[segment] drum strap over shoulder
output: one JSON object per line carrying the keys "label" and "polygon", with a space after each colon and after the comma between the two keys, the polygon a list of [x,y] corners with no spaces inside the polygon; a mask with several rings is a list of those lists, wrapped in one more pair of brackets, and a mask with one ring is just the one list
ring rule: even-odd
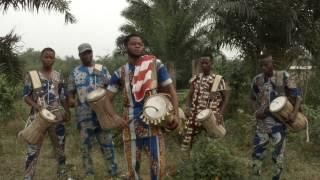
{"label": "drum strap over shoulder", "polygon": [[120,71],[121,75],[120,73],[120,78],[121,84],[125,89],[125,82],[126,84],[125,79],[125,74],[126,76],[125,70],[125,66],[121,66]]}
{"label": "drum strap over shoulder", "polygon": [[272,78],[273,81],[275,82],[276,90],[280,95],[285,95],[284,77],[284,72],[282,71],[276,71],[275,70],[274,75]]}
{"label": "drum strap over shoulder", "polygon": [[42,87],[42,85],[38,72],[35,70],[31,71],[29,71],[29,74],[31,79],[33,90],[40,90]]}
{"label": "drum strap over shoulder", "polygon": [[152,84],[151,88],[154,89],[156,89],[158,87],[157,74],[157,68],[156,59],[154,59],[152,63],[152,69],[153,67],[152,72],[152,78],[151,76],[152,80]]}
{"label": "drum strap over shoulder", "polygon": [[196,80],[197,76],[198,75],[196,75],[192,76],[192,77],[189,81],[190,85],[191,84]]}
{"label": "drum strap over shoulder", "polygon": [[103,66],[104,65],[98,64],[94,64],[94,73],[96,74],[100,74],[102,70]]}
{"label": "drum strap over shoulder", "polygon": [[220,82],[222,78],[222,76],[220,75],[216,75],[211,89],[211,92],[216,92],[218,89]]}

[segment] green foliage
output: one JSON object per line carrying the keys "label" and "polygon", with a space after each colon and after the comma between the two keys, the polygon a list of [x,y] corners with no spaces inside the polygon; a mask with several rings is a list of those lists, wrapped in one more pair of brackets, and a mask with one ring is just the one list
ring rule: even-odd
{"label": "green foliage", "polygon": [[190,159],[183,163],[183,167],[179,178],[188,179],[214,179],[215,177],[219,177],[223,179],[244,179],[243,170],[249,166],[241,159],[235,155],[231,153],[229,149],[219,143],[219,141],[215,141],[211,139],[207,139],[203,136],[201,136],[198,142],[194,144]]}
{"label": "green foliage", "polygon": [[248,97],[250,90],[252,76],[251,78],[250,73],[250,66],[248,66],[246,61],[238,59],[232,60],[226,60],[220,59],[222,60],[216,60],[214,63],[214,71],[212,72],[223,75],[224,78],[228,86],[230,87],[231,91],[232,100],[229,102],[229,106],[232,111],[238,110],[237,109],[237,108],[241,108],[245,110],[249,109],[248,105],[248,101],[249,97]]}
{"label": "green foliage", "polygon": [[0,3],[0,9],[4,11],[4,12],[8,10],[11,6],[12,7],[16,10],[21,10],[19,9],[26,10],[37,11],[37,13],[39,9],[42,9],[51,11],[55,11],[60,13],[64,13],[65,17],[65,22],[68,23],[74,23],[76,22],[76,18],[70,13],[70,1],[64,0],[1,0]]}
{"label": "green foliage", "polygon": [[[18,59],[19,57],[20,61],[24,64],[24,71],[26,72],[30,70],[39,69],[40,69],[42,65],[40,59],[40,51],[31,48],[19,54]],[[63,59],[57,56],[55,61],[54,68],[56,70],[61,73],[63,77],[67,78],[72,70],[73,69],[77,66],[81,64],[81,61],[72,56],[68,56]],[[122,65],[126,63],[128,61],[127,60],[125,56],[117,55],[118,56],[111,57],[107,56],[103,57],[97,57],[95,61],[97,63],[99,63],[105,65],[109,71],[111,73]]]}
{"label": "green foliage", "polygon": [[187,96],[188,94],[188,90],[179,90],[181,91],[177,91],[178,101],[179,105],[183,107],[186,103]]}
{"label": "green foliage", "polygon": [[303,107],[302,107],[304,115],[308,118],[310,131],[311,141],[318,145],[320,145],[320,142],[318,141],[320,138],[320,121],[319,123],[320,115],[320,108],[318,105],[314,106],[311,106],[303,105]]}
{"label": "green foliage", "polygon": [[116,70],[122,65],[124,65],[127,61],[127,60],[126,56],[117,55],[113,57],[101,58],[100,58],[96,60],[97,62],[102,64],[106,66],[110,73],[114,72]]}
{"label": "green foliage", "polygon": [[68,78],[68,77],[73,69],[77,66],[81,64],[80,60],[66,60],[56,59],[55,66],[54,64],[54,69],[61,73],[62,75],[65,79]]}
{"label": "green foliage", "polygon": [[20,39],[17,35],[12,32],[3,37],[0,37],[0,73],[5,76],[8,80],[8,84],[15,85],[19,83],[17,82],[20,82],[22,75],[22,64],[19,60],[16,53],[14,52],[16,44]]}
{"label": "green foliage", "polygon": [[20,89],[10,85],[10,84],[6,78],[3,74],[0,74],[0,122],[2,122],[12,115],[13,115],[14,109],[15,109],[14,106],[15,99],[17,95],[17,89],[21,90]]}
{"label": "green foliage", "polygon": [[304,105],[302,109],[303,109],[304,114],[307,116],[310,121],[316,121],[320,119],[320,107],[318,106],[313,107],[311,106]]}
{"label": "green foliage", "polygon": [[[24,65],[24,73],[25,73],[31,70],[39,70],[42,66],[42,64],[40,60],[40,51],[35,50],[31,48],[30,48],[25,51],[19,54],[18,58]],[[72,57],[67,57],[64,59],[62,59],[58,57],[56,57],[54,67],[55,70],[61,73],[64,78],[66,79],[69,75],[73,68],[80,64],[80,60],[76,59],[75,58],[71,56]]]}
{"label": "green foliage", "polygon": [[317,66],[314,66],[310,77],[306,82],[304,90],[305,97],[302,98],[304,98],[304,102],[307,104],[315,106],[319,105],[320,99],[320,95],[319,97],[320,91],[320,81],[317,79],[319,79],[320,71]]}
{"label": "green foliage", "polygon": [[21,53],[19,53],[19,56],[18,56],[21,62],[23,62],[24,66],[24,70],[27,71],[31,70],[38,69],[41,67],[40,56],[40,51],[37,51],[32,48],[30,48],[25,51]]}
{"label": "green foliage", "polygon": [[286,58],[287,54],[292,53],[291,49],[295,49],[299,48],[309,51],[314,55],[319,53],[320,30],[319,25],[320,20],[319,3],[313,0],[300,1],[296,0],[284,1],[252,0],[219,0],[213,1],[212,16],[214,20],[213,28],[221,33],[221,43],[239,48],[244,58],[250,62],[252,72],[258,67],[256,61],[260,52],[265,49],[272,53],[277,65],[282,68],[287,66],[292,63],[291,59]]}

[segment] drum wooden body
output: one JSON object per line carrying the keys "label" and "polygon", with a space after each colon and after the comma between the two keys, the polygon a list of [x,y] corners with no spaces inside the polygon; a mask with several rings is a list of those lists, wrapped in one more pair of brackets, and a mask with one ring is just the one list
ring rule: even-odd
{"label": "drum wooden body", "polygon": [[96,114],[101,128],[104,129],[108,129],[116,127],[115,121],[114,123],[109,115],[108,116],[107,110],[105,105],[106,101],[106,90],[99,88],[91,92],[87,95],[87,100],[90,106]]}
{"label": "drum wooden body", "polygon": [[156,95],[152,95],[146,99],[144,104],[143,111],[143,115],[144,119],[143,120],[146,124],[158,126],[164,126],[174,120],[173,112],[173,108],[172,104],[169,99],[165,94],[154,94]]}
{"label": "drum wooden body", "polygon": [[296,132],[302,130],[306,127],[307,123],[307,118],[300,112],[298,112],[295,120],[292,121],[294,122],[289,122],[288,117],[290,113],[294,111],[294,107],[293,106],[288,99],[284,96],[279,96],[281,97],[278,97],[272,101],[269,108],[270,112],[286,125],[291,131]]}
{"label": "drum wooden body", "polygon": [[38,114],[37,114],[35,119],[24,129],[21,131],[20,131],[18,136],[21,137],[30,144],[34,144],[38,143],[40,139],[44,136],[46,129],[55,123],[59,122],[58,120],[57,122],[56,116],[46,109],[41,110]]}
{"label": "drum wooden body", "polygon": [[219,124],[218,124],[213,112],[209,109],[204,109],[206,110],[202,110],[196,117],[197,121],[199,121],[205,129],[206,130],[208,135],[212,137],[216,137],[221,138],[225,136],[226,134],[226,130],[223,125]]}

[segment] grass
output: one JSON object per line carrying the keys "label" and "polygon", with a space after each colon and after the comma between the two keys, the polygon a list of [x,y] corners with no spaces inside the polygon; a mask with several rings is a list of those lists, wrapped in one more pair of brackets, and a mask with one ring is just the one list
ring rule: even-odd
{"label": "grass", "polygon": [[[25,119],[28,112],[28,107],[21,102],[16,103],[17,110],[14,117],[3,122],[0,125],[0,180],[11,180],[22,179],[26,149],[26,144],[17,139],[17,133],[23,128],[24,124],[23,120]],[[304,132],[293,134],[288,135],[285,157],[285,163],[283,180],[316,180],[320,179],[320,159],[319,155],[320,149],[320,145],[318,141],[316,132],[312,132],[311,137],[311,143],[304,143]],[[236,156],[245,162],[246,166],[240,168],[246,179],[250,179],[250,169],[251,141],[253,134],[254,126],[254,122],[249,115],[243,114],[235,114],[226,118],[226,127],[229,134],[223,139],[214,141],[213,143],[219,143],[229,149]],[[80,150],[79,135],[74,120],[66,125],[67,129],[66,150],[68,174],[76,179],[83,179],[82,163]],[[55,161],[50,142],[47,137],[43,144],[37,166],[36,179],[45,180],[55,179],[56,171]],[[181,166],[182,158],[179,148],[179,137],[173,134],[166,135],[166,157],[168,166]],[[97,143],[94,143],[92,154],[97,177],[95,179],[107,179],[105,169],[104,162]],[[115,142],[116,148],[116,157],[121,171],[125,173],[125,162],[122,145],[119,134],[116,134]],[[270,149],[265,156],[263,174],[267,179],[271,179],[270,165],[272,165]],[[149,179],[149,175],[148,160],[143,156],[142,173],[144,180]],[[172,178],[165,179],[179,179],[178,177]],[[312,126],[320,123],[314,122]]]}

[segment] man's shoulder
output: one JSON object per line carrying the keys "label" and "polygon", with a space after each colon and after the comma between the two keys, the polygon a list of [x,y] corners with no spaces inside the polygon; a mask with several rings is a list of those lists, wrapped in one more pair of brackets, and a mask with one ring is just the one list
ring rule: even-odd
{"label": "man's shoulder", "polygon": [[60,81],[62,80],[62,74],[56,70],[53,71],[53,75],[54,77],[52,78],[55,78]]}
{"label": "man's shoulder", "polygon": [[121,75],[126,73],[127,70],[128,72],[129,65],[128,67],[128,63],[124,63],[126,64],[123,64],[116,69],[114,71],[112,75],[112,76],[116,75],[119,79],[121,76]]}
{"label": "man's shoulder", "polygon": [[285,70],[276,70],[278,71],[274,71],[273,76],[272,78],[277,80],[275,81],[281,80],[285,80],[289,78],[289,73]]}
{"label": "man's shoulder", "polygon": [[219,74],[213,73],[212,73],[209,75],[213,78],[219,77],[223,78],[223,76]]}
{"label": "man's shoulder", "polygon": [[71,73],[79,72],[80,71],[84,71],[84,66],[80,65],[78,65],[72,69]]}
{"label": "man's shoulder", "polygon": [[193,83],[194,81],[198,76],[199,75],[192,75],[192,76],[189,81],[189,83]]}
{"label": "man's shoulder", "polygon": [[163,67],[164,67],[164,64],[161,59],[156,58],[155,60],[156,62],[156,66],[158,70]]}
{"label": "man's shoulder", "polygon": [[115,71],[115,72],[119,72],[123,71],[127,68],[129,68],[128,63],[127,63],[120,65]]}
{"label": "man's shoulder", "polygon": [[287,70],[276,70],[278,71],[273,71],[275,72],[274,75],[278,75],[289,76],[289,74]]}
{"label": "man's shoulder", "polygon": [[257,74],[256,77],[255,75],[253,79],[254,81],[258,79],[264,78],[264,74],[262,73]]}
{"label": "man's shoulder", "polygon": [[53,70],[53,74],[60,77],[61,75],[61,73],[59,71],[55,70]]}

